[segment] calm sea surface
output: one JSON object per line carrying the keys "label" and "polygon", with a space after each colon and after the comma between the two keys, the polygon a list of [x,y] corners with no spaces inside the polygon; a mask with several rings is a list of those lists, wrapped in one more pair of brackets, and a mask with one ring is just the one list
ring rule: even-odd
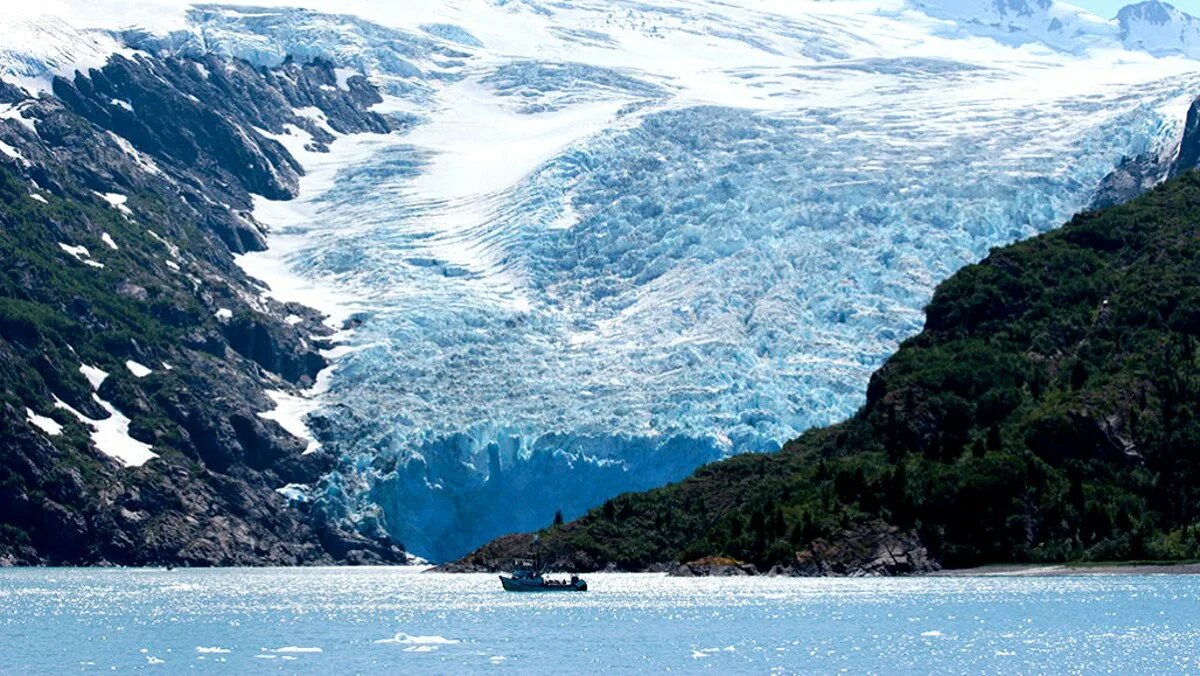
{"label": "calm sea surface", "polygon": [[595,574],[586,576],[593,591],[582,594],[515,594],[502,592],[496,576],[431,574],[389,568],[185,570],[49,569],[0,570],[0,672],[13,674],[144,670],[161,672],[414,673],[511,672],[517,673],[766,672],[1171,672],[1200,670],[1200,576],[965,577],[876,580],[818,579],[673,579],[651,574]]}

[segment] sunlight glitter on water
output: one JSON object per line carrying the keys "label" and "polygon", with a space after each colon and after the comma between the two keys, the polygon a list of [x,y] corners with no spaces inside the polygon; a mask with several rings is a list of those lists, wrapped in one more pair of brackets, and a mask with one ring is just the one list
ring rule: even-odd
{"label": "sunlight glitter on water", "polygon": [[674,579],[652,574],[588,574],[590,593],[525,595],[504,593],[493,575],[446,575],[391,568],[188,570],[38,569],[0,571],[0,674],[149,669],[230,672],[276,670],[287,673],[402,671],[424,673],[503,670],[516,673],[680,671],[685,672],[913,671],[924,672],[1003,671],[1164,672],[1200,668],[1200,584],[1189,576],[983,577],[864,580],[759,578]]}

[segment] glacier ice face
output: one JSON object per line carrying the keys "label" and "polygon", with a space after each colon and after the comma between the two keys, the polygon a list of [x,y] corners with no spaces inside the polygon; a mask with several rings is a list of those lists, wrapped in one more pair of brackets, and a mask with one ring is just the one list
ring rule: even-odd
{"label": "glacier ice face", "polygon": [[[560,507],[569,518],[617,493],[676,481],[704,462],[740,452],[773,450],[806,428],[833,422],[859,407],[868,376],[923,321],[922,309],[937,282],[993,247],[1055,226],[1090,201],[1097,185],[1122,159],[1171,145],[1199,81],[1196,63],[1124,51],[1113,24],[1040,0],[1003,3],[1005,12],[986,15],[1000,3],[849,1],[782,3],[773,12],[718,3],[556,3],[512,2],[439,10],[437,28],[417,12],[412,25],[383,26],[361,18],[279,10],[249,12],[209,6],[192,13],[188,30],[161,39],[160,48],[214,50],[270,63],[288,54],[325,57],[383,83],[413,124],[407,134],[367,144],[340,138],[329,157],[304,156],[310,174],[296,203],[262,203],[255,215],[273,228],[272,251],[247,263],[284,267],[306,286],[302,299],[326,307],[313,288],[337,289],[339,314],[354,310],[354,329],[323,382],[322,408],[305,422],[340,466],[307,494],[318,508],[370,531],[386,530],[422,557],[448,559],[497,534],[545,525]],[[1073,15],[1087,31],[1055,28]]]}

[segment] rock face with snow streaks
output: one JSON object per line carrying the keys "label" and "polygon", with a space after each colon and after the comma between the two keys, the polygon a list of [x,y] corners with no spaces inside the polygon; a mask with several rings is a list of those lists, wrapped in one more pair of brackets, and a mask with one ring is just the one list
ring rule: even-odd
{"label": "rock face with snow streaks", "polygon": [[[339,90],[331,64],[286,64],[268,72],[231,59],[160,58],[139,53],[112,56],[105,65],[64,77],[54,73],[46,83],[53,96],[33,97],[19,87],[0,83],[0,140],[19,157],[0,156],[0,346],[0,564],[155,564],[206,565],[405,561],[406,554],[392,540],[366,538],[275,492],[282,485],[315,481],[334,466],[332,457],[305,453],[305,444],[262,415],[276,406],[262,391],[309,387],[327,362],[319,353],[329,334],[314,311],[271,301],[233,262],[233,253],[263,248],[262,228],[250,217],[252,192],[278,198],[293,197],[302,168],[269,134],[291,128],[310,135],[313,147],[325,147],[337,132],[389,132],[393,123],[365,110],[379,98],[363,81]],[[322,112],[322,124],[295,110],[307,107]]]}

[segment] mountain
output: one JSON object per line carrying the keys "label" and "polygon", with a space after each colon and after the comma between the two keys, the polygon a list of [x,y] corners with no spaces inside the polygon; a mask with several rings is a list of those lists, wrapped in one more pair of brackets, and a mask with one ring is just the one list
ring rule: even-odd
{"label": "mountain", "polygon": [[[0,163],[13,174],[14,251],[23,251],[5,283],[9,421],[13,527],[24,533],[8,561],[227,562],[399,561],[407,554],[449,560],[502,533],[537,528],[559,509],[570,519],[618,494],[678,481],[705,463],[748,452],[773,452],[798,434],[854,414],[873,371],[917,330],[936,283],[1000,245],[1047,230],[1090,204],[1126,199],[1170,176],[1196,148],[1190,106],[1200,88],[1200,62],[1124,48],[1117,25],[1055,3],[913,3],[889,0],[825,3],[624,2],[360,3],[351,15],[336,3],[313,0],[285,8],[161,3],[113,18],[71,1],[67,20],[5,18],[0,79],[13,84],[0,112]],[[70,553],[53,553],[43,496],[80,520]],[[220,538],[216,519],[237,524],[241,539]],[[45,109],[70,127],[50,135]],[[114,527],[130,545],[106,551]]]}
{"label": "mountain", "polygon": [[291,135],[318,151],[346,132],[389,132],[394,123],[368,110],[380,97],[361,77],[343,87],[329,62],[286,63],[264,70],[233,59],[162,57],[130,50],[108,56],[96,67],[49,64],[26,59],[23,87],[0,83],[0,272],[0,564],[280,564],[405,561],[405,552],[385,536],[370,539],[279,493],[280,486],[314,480],[331,469],[333,459],[281,427],[287,403],[328,365],[320,350],[331,347],[330,333],[311,309],[272,301],[234,263],[234,254],[263,249],[265,232],[251,217],[252,193],[276,200],[294,197],[302,169],[273,135]]}
{"label": "mountain", "polygon": [[1041,43],[1058,50],[1076,53],[1111,42],[1117,35],[1116,25],[1070,4],[1054,0],[914,0],[911,5],[930,16],[953,21],[953,30],[987,37],[1003,43],[1017,46],[1032,43]]}
{"label": "mountain", "polygon": [[1143,50],[1156,55],[1180,55],[1190,58],[1200,57],[1200,20],[1159,0],[1148,0],[1121,8],[1117,17],[1122,42],[1130,49]]}
{"label": "mountain", "polygon": [[[927,557],[951,567],[1018,561],[1193,559],[1199,555],[1200,393],[1200,173],[1189,172],[1124,205],[1079,215],[1059,230],[992,251],[983,262],[965,268],[937,287],[923,331],[908,341],[872,376],[863,408],[843,423],[805,433],[776,454],[744,456],[705,466],[681,482],[645,493],[621,495],[576,521],[542,530],[538,547],[545,559],[570,568],[638,570],[720,555],[795,574],[883,574],[934,569]],[[530,534],[499,539],[465,558],[455,569],[494,569],[535,546]]]}

